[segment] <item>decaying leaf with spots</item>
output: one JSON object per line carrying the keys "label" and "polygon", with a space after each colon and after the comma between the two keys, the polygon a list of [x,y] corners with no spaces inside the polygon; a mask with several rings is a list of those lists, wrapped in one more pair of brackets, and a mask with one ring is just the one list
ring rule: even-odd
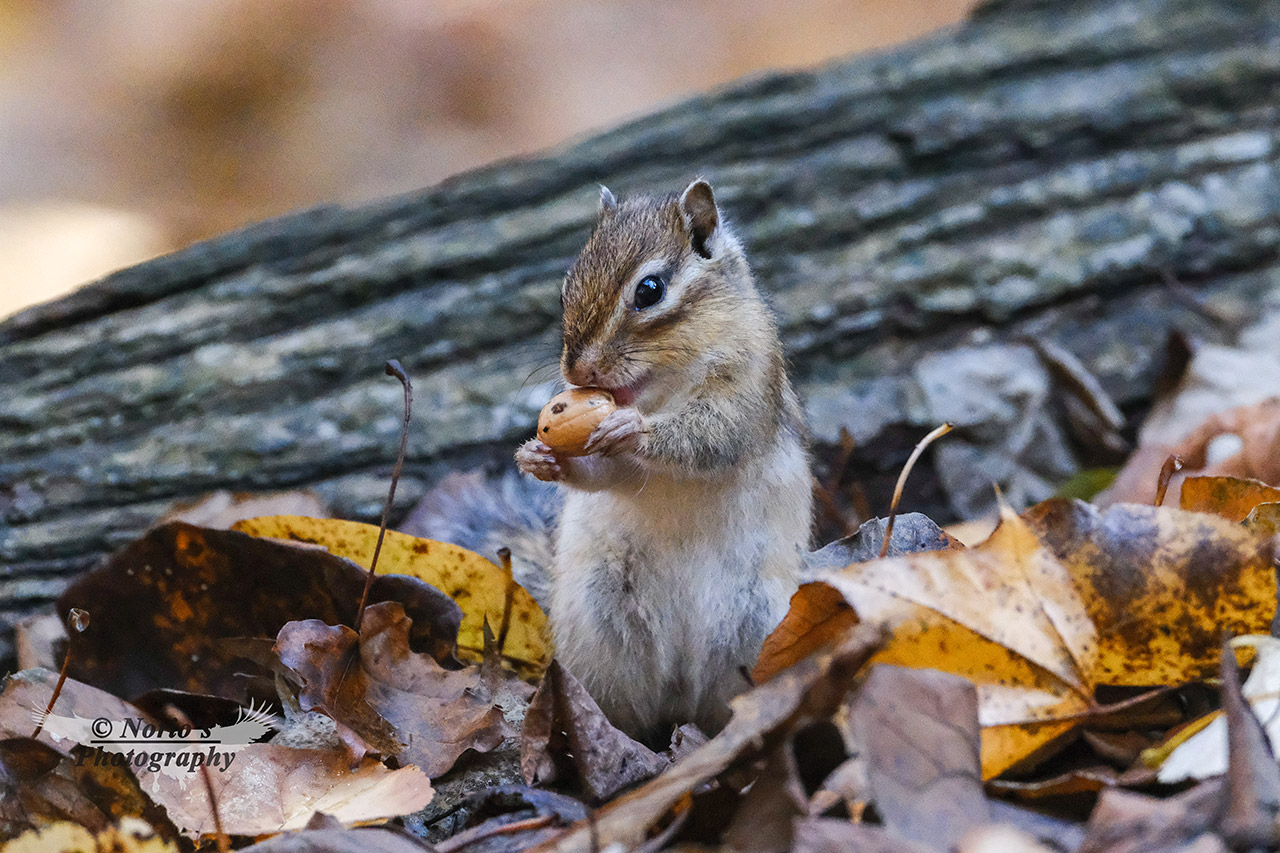
{"label": "decaying leaf with spots", "polygon": [[1212,676],[1218,671],[1221,639],[1225,636],[1266,632],[1276,611],[1272,542],[1239,525],[1207,514],[1133,504],[1117,504],[1102,512],[1081,501],[1051,500],[1032,508],[1024,515],[1044,543],[1068,567],[1074,585],[1099,633],[1100,641],[1094,679],[1097,684],[1148,686],[1182,683]]}
{"label": "decaying leaf with spots", "polygon": [[[458,635],[459,657],[479,661],[483,651],[483,625],[486,618],[496,632],[507,614],[509,628],[503,647],[504,658],[518,667],[528,677],[538,677],[552,656],[546,617],[527,591],[513,582],[501,568],[478,554],[457,546],[387,530],[377,569],[379,575],[399,574],[416,577],[450,595],[463,612]],[[235,529],[257,536],[293,540],[321,545],[331,552],[367,567],[372,558],[379,527],[357,522],[289,516],[272,516],[237,522]]]}
{"label": "decaying leaf with spots", "polygon": [[[787,620],[768,637],[752,673],[753,680],[758,683],[767,681],[780,671],[820,649],[833,645],[857,623],[857,617],[850,605],[838,591],[822,583],[804,583],[791,602]],[[805,577],[812,577],[819,573],[878,558],[883,543],[888,519],[876,518],[863,523],[854,534],[832,542],[805,557]],[[895,557],[913,553],[963,550],[964,546],[922,513],[905,513],[897,518],[891,535],[888,556]]]}
{"label": "decaying leaf with spots", "polygon": [[787,652],[802,652],[860,620],[887,625],[892,634],[876,661],[951,671],[972,680],[979,690],[984,777],[989,778],[1042,752],[1096,710],[1094,695],[1097,685],[1155,686],[1200,679],[1215,672],[1222,633],[1254,633],[1266,629],[1276,609],[1270,539],[1215,516],[1139,505],[1117,505],[1102,513],[1085,503],[1056,500],[1040,504],[1020,518],[1007,511],[990,540],[968,551],[923,553],[856,564],[827,574],[798,592],[788,616],[766,644],[763,660],[773,671],[789,662]]}
{"label": "decaying leaf with spots", "polygon": [[[58,600],[59,613],[78,606],[92,614],[88,628],[77,637],[70,675],[121,696],[132,697],[153,689],[168,688],[239,698],[245,693],[246,671],[254,669],[222,641],[242,637],[274,638],[288,621],[313,618],[332,625],[353,623],[366,576],[357,565],[322,549],[252,537],[239,532],[204,529],[176,521],[153,529],[111,557],[101,566],[78,578]],[[377,578],[370,593],[370,601],[399,600],[413,619],[413,647],[448,656],[451,651],[461,615],[450,598],[417,578],[395,576]],[[267,696],[275,694],[267,681]]]}
{"label": "decaying leaf with spots", "polygon": [[969,550],[918,553],[862,563],[829,573],[808,587],[775,633],[797,634],[795,613],[807,623],[827,627],[845,605],[863,621],[886,626],[891,635],[875,661],[950,671],[972,680],[979,692],[984,777],[994,776],[1056,740],[1074,726],[1067,720],[1092,708],[1092,670],[1097,653],[1097,634],[1070,582],[1066,568],[1041,544],[1023,521],[1006,508],[1000,526],[984,544]]}
{"label": "decaying leaf with spots", "polygon": [[13,839],[4,846],[5,853],[62,853],[66,851],[109,851],[113,853],[178,853],[182,849],[175,840],[146,822],[135,818],[126,818],[95,833],[84,826],[67,821],[51,824],[38,830],[32,830]]}

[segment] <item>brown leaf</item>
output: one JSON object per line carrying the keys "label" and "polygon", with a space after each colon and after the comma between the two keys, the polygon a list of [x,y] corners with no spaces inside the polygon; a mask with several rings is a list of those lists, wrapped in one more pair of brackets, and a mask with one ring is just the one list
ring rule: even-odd
{"label": "brown leaf", "polygon": [[[58,601],[59,613],[74,605],[90,612],[93,620],[79,638],[71,669],[71,676],[124,696],[134,696],[157,687],[242,698],[245,664],[220,641],[232,637],[275,637],[287,622],[314,618],[333,625],[353,622],[365,575],[352,563],[319,549],[259,539],[238,532],[209,530],[175,522],[153,529],[74,582]],[[413,646],[448,656],[461,614],[448,596],[413,578],[378,577],[371,592],[371,601],[400,600],[414,620]]]}
{"label": "brown leaf", "polygon": [[852,850],[861,853],[935,853],[935,848],[899,838],[881,827],[834,819],[810,818],[796,823],[793,853],[847,853]]}
{"label": "brown leaf", "polygon": [[469,853],[506,853],[510,851],[527,850],[556,836],[568,825],[587,816],[587,808],[578,800],[553,792],[515,784],[490,787],[468,798],[462,810],[468,814],[464,828],[435,847],[441,853],[465,850]]}
{"label": "brown leaf", "polygon": [[404,831],[393,827],[362,827],[351,829],[326,828],[322,829],[308,829],[277,836],[242,849],[242,853],[345,853],[366,853],[372,849],[383,853],[429,853],[430,848]]}
{"label": "brown leaf", "polygon": [[346,626],[333,626],[314,619],[287,623],[278,635],[274,651],[299,687],[297,698],[302,711],[318,710],[337,722],[338,736],[347,748],[354,764],[371,752],[387,757],[397,756],[404,747],[395,730],[367,701],[368,679],[358,659],[358,635]]}
{"label": "brown leaf", "polygon": [[[1257,480],[1266,483],[1280,484],[1280,397],[1208,415],[1196,428],[1175,443],[1169,437],[1143,442],[1131,457],[1106,493],[1098,497],[1099,505],[1127,502],[1152,502],[1161,468],[1170,455],[1177,455],[1184,463],[1186,473],[1175,477],[1171,484],[1176,489],[1182,476],[1195,472],[1207,476]],[[1240,438],[1240,449],[1234,455],[1212,464],[1207,463],[1209,448],[1214,439],[1223,434],[1233,434]]]}
{"label": "brown leaf", "polygon": [[402,606],[395,602],[386,602],[366,609],[360,642],[361,664],[368,681],[367,699],[372,707],[391,724],[407,745],[397,758],[415,765],[433,778],[447,771],[467,749],[484,753],[498,746],[509,734],[502,710],[495,705],[497,699],[484,684],[478,665],[454,671],[444,669],[430,655],[415,653],[410,647],[411,623]]}
{"label": "brown leaf", "polygon": [[497,708],[477,666],[455,671],[445,670],[429,655],[414,653],[409,646],[411,623],[399,603],[387,602],[367,607],[361,637],[344,626],[327,626],[315,620],[286,624],[277,644],[281,662],[301,686],[298,698],[303,710],[318,710],[337,721],[339,735],[355,759],[373,751],[419,767],[431,778],[447,772],[465,750],[488,751],[502,742],[507,733],[501,709]]}
{"label": "brown leaf", "polygon": [[1182,484],[1180,502],[1182,508],[1189,511],[1211,513],[1238,522],[1242,521],[1260,504],[1280,501],[1280,490],[1257,480],[1220,476],[1204,476],[1200,477],[1188,477]]}
{"label": "brown leaf", "polygon": [[603,802],[621,790],[656,775],[668,766],[666,760],[612,726],[582,685],[556,661],[552,661],[526,712],[521,741],[521,768],[527,784],[543,785],[559,780],[562,784],[569,779],[579,783],[591,802]]}
{"label": "brown leaf", "polygon": [[883,640],[879,630],[861,625],[839,648],[814,655],[770,681],[732,700],[733,717],[718,735],[677,764],[635,790],[614,799],[599,811],[590,826],[583,822],[538,849],[547,853],[585,853],[617,844],[630,849],[644,842],[647,832],[696,787],[719,775],[731,766],[759,755],[780,733],[789,730],[797,720],[830,717],[849,690],[856,675]]}
{"label": "brown leaf", "polygon": [[[0,739],[0,837],[11,838],[25,831],[58,821],[70,821],[85,826],[94,832],[100,832],[111,823],[111,815],[102,811],[86,794],[69,774],[68,769],[73,762],[52,748],[26,737]],[[132,782],[127,772],[118,770]]]}
{"label": "brown leaf", "polygon": [[859,621],[853,608],[839,591],[825,583],[814,582],[801,585],[791,600],[789,610],[784,620],[766,639],[752,674],[753,681],[758,684],[767,682],[789,667],[822,649],[832,647],[846,637]]}
{"label": "brown leaf", "polygon": [[1222,688],[1223,708],[1227,723],[1229,767],[1225,778],[1226,785],[1225,794],[1226,810],[1221,819],[1220,830],[1233,849],[1274,849],[1280,841],[1277,831],[1277,819],[1280,815],[1280,771],[1264,728],[1243,694],[1234,650],[1224,644],[1222,652]]}
{"label": "brown leaf", "polygon": [[1154,850],[1163,853],[1226,853],[1228,847],[1212,832],[1214,819],[1223,801],[1224,791],[1220,780],[1210,780],[1176,796],[1162,799],[1115,789],[1104,791],[1090,816],[1085,839],[1075,853],[1147,853]]}
{"label": "brown leaf", "polygon": [[969,681],[943,672],[875,665],[848,706],[845,726],[848,749],[866,760],[868,791],[885,826],[896,835],[934,849],[951,849],[966,832],[990,820],[981,778],[977,692]]}
{"label": "brown leaf", "polygon": [[1189,468],[1200,469],[1206,467],[1208,449],[1212,440],[1223,434],[1233,434],[1239,437],[1242,446],[1237,454],[1216,464],[1208,473],[1256,479],[1271,483],[1280,483],[1280,396],[1249,405],[1240,406],[1207,418],[1199,427],[1179,443],[1176,450]]}
{"label": "brown leaf", "polygon": [[242,520],[263,516],[290,515],[324,518],[330,514],[328,505],[315,493],[307,491],[285,491],[266,493],[234,493],[220,489],[196,499],[175,504],[160,522],[179,521],[207,528],[225,529]]}
{"label": "brown leaf", "polygon": [[795,820],[806,815],[805,798],[797,798],[792,788],[793,766],[789,759],[789,743],[776,748],[768,758],[761,773],[741,800],[722,836],[726,846],[737,853],[770,853],[774,851],[792,849]]}

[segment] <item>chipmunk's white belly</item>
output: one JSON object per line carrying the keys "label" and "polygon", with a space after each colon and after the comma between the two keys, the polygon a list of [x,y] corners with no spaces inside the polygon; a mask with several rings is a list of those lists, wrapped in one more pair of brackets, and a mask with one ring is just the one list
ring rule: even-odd
{"label": "chipmunk's white belly", "polygon": [[634,734],[663,738],[669,725],[690,720],[712,730],[727,720],[727,700],[749,685],[741,670],[752,667],[764,638],[782,618],[795,585],[800,553],[808,538],[810,488],[799,442],[787,440],[756,470],[722,478],[678,479],[653,476],[643,485],[611,492],[570,492],[566,497],[555,562],[552,621],[559,659],[583,682],[615,724]]}

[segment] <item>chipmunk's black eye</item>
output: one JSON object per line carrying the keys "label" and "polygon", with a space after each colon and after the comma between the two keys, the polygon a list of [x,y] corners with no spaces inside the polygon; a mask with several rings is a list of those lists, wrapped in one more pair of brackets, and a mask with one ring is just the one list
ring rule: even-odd
{"label": "chipmunk's black eye", "polygon": [[642,310],[652,306],[661,301],[665,294],[666,284],[662,278],[655,276],[647,276],[638,283],[634,298],[634,307],[638,310]]}

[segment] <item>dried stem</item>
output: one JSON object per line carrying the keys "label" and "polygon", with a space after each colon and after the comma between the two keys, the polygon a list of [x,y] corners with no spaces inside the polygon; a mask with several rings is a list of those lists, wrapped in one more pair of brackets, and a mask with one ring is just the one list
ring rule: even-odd
{"label": "dried stem", "polygon": [[1154,505],[1162,507],[1172,476],[1183,468],[1183,460],[1176,454],[1171,454],[1164,463],[1160,471]]}
{"label": "dried stem", "polygon": [[883,558],[888,554],[893,528],[900,499],[908,476],[922,452],[934,441],[952,431],[954,425],[948,422],[934,429],[918,442],[907,460],[897,481],[891,503],[881,551],[879,556]]}
{"label": "dried stem", "polygon": [[409,377],[397,360],[391,359],[386,362],[385,373],[400,380],[404,389],[404,414],[399,451],[392,473],[388,496],[381,519],[379,533],[374,552],[366,577],[366,581],[357,610],[354,627],[358,633],[361,627],[363,615],[376,572],[377,563],[383,543],[394,496],[406,457],[409,425],[411,416],[412,388]]}
{"label": "dried stem", "polygon": [[90,613],[82,609],[72,607],[68,612],[66,623],[68,640],[63,662],[60,669],[59,677],[43,715],[40,718],[31,736],[33,740],[37,738],[41,732],[45,721],[51,712],[63,689],[67,676],[76,637],[88,627],[90,620]]}

